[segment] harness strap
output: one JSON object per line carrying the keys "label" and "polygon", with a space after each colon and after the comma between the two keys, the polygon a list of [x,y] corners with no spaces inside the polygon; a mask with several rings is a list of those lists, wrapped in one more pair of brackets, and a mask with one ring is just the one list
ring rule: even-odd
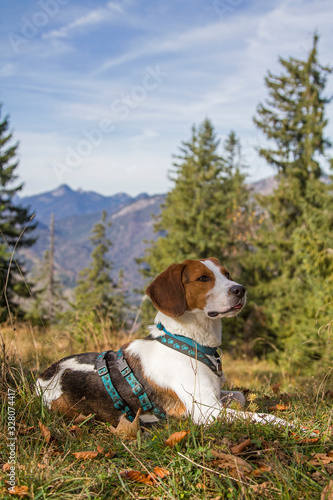
{"label": "harness strap", "polygon": [[128,383],[133,391],[134,395],[138,397],[141,406],[144,411],[154,410],[152,411],[161,418],[166,418],[165,413],[158,409],[153,402],[151,402],[143,387],[135,376],[128,364],[122,353],[122,349],[120,349],[117,354],[117,362],[119,371]]}
{"label": "harness strap", "polygon": [[134,417],[130,409],[126,403],[121,397],[116,389],[112,383],[105,357],[108,351],[104,351],[98,355],[96,362],[96,369],[98,374],[101,378],[106,390],[111,398],[116,409],[120,410],[121,412],[126,413],[129,420],[133,422]]}
{"label": "harness strap", "polygon": [[[166,418],[166,414],[158,408],[150,400],[143,387],[134,375],[126,360],[123,355],[121,348],[117,354],[117,365],[121,375],[122,375],[129,385],[133,393],[138,399],[143,411],[147,411],[152,410],[157,417],[164,419]],[[108,351],[104,351],[98,355],[96,362],[96,370],[114,404],[115,408],[125,414],[126,413],[128,420],[133,421],[135,417],[134,413],[123,399],[116,389],[111,379],[107,363],[105,357]]]}

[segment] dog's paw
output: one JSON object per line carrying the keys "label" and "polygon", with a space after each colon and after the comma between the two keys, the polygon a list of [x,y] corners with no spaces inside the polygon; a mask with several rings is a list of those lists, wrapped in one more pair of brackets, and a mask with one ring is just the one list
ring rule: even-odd
{"label": "dog's paw", "polygon": [[231,403],[236,402],[242,407],[246,406],[245,405],[245,399],[244,394],[238,391],[220,391],[220,402],[223,406],[228,407]]}

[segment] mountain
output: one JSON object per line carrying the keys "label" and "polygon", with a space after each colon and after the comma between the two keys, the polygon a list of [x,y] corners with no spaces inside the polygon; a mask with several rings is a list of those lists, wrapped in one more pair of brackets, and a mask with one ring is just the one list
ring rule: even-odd
{"label": "mountain", "polygon": [[[74,288],[78,272],[90,263],[92,249],[89,239],[93,227],[101,218],[101,210],[106,210],[112,225],[107,232],[107,236],[114,243],[108,255],[114,264],[113,276],[116,280],[120,270],[124,270],[124,282],[130,292],[135,288],[142,288],[143,284],[141,275],[135,262],[135,258],[142,257],[146,245],[145,241],[153,240],[156,236],[153,231],[154,220],[152,216],[157,216],[161,210],[165,195],[153,195],[141,194],[134,198],[124,193],[109,196],[105,196],[89,191],[75,191],[66,185],[61,185],[55,190],[32,196],[19,198],[18,202],[24,206],[30,206],[31,211],[36,214],[38,225],[36,231],[37,241],[33,247],[22,251],[26,261],[26,267],[30,270],[39,263],[44,252],[48,249],[50,240],[49,227],[51,213],[55,213],[55,265],[57,274],[67,288]],[[267,194],[273,191],[276,180],[272,177],[249,185],[253,193]]]}
{"label": "mountain", "polygon": [[36,220],[47,224],[49,222],[51,213],[54,213],[57,219],[61,219],[65,217],[77,215],[84,215],[105,210],[110,215],[136,200],[146,196],[145,194],[139,195],[139,197],[133,198],[126,194],[122,193],[110,196],[104,196],[95,192],[81,190],[75,191],[64,184],[51,191],[36,195],[21,198],[21,203],[25,206],[30,206],[33,212],[36,213]]}
{"label": "mountain", "polygon": [[26,260],[26,267],[30,270],[39,263],[44,252],[49,248],[50,240],[49,226],[51,213],[55,214],[55,266],[57,274],[66,287],[71,288],[75,286],[77,276],[80,270],[88,265],[91,259],[92,246],[89,240],[92,228],[100,221],[102,210],[106,210],[112,225],[107,231],[107,236],[114,243],[108,255],[114,264],[113,276],[116,280],[120,270],[124,270],[124,281],[130,292],[134,288],[142,288],[142,279],[134,259],[143,256],[145,244],[145,240],[154,239],[152,214],[157,215],[165,197],[161,195],[150,196],[146,194],[142,194],[134,198],[122,193],[111,196],[103,196],[94,192],[74,191],[69,186],[63,185],[52,191],[33,196],[23,197],[18,200],[21,205],[30,207],[38,223],[36,231],[37,241],[33,247],[21,251]]}

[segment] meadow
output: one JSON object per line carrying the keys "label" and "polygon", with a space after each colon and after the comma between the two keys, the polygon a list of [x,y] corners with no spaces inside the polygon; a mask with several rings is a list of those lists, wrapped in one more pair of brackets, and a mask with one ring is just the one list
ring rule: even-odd
{"label": "meadow", "polygon": [[[318,370],[318,378],[304,373],[291,374],[285,365],[281,367],[268,360],[233,359],[226,354],[222,359],[229,387],[243,389],[247,399],[247,410],[273,413],[285,420],[306,426],[310,431],[302,433],[294,429],[257,425],[242,421],[226,423],[222,417],[206,428],[195,426],[189,418],[181,421],[170,419],[153,427],[136,429],[131,433],[118,433],[108,424],[94,421],[93,417],[81,422],[71,421],[44,408],[39,397],[35,395],[33,385],[38,373],[51,362],[71,353],[82,351],[82,346],[68,334],[60,332],[55,328],[43,330],[19,326],[15,328],[2,328],[1,337],[1,439],[0,498],[67,499],[213,499],[332,499],[333,450],[332,429],[332,410],[333,392],[331,372]],[[129,336],[121,332],[114,336],[106,328],[98,338],[90,338],[87,350],[101,350],[107,347],[118,348]]]}

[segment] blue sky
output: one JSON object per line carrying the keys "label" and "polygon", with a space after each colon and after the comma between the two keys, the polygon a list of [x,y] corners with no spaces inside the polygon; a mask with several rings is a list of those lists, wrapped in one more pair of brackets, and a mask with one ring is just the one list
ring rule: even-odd
{"label": "blue sky", "polygon": [[[305,58],[311,46],[314,30],[320,34],[319,53],[321,62],[333,64],[333,3],[329,0],[252,0],[191,0],[147,1],[127,0],[120,1],[64,0],[2,0],[0,6],[0,99],[5,114],[9,114],[14,136],[20,143],[19,177],[25,184],[23,194],[28,195],[50,190],[65,182],[75,189],[92,190],[108,195],[123,191],[133,195],[145,192],[152,194],[166,192],[170,185],[167,173],[182,141],[189,139],[191,126],[210,117],[222,142],[232,128],[241,139],[245,163],[249,165],[249,180],[256,180],[275,173],[256,154],[255,147],[265,142],[252,120],[258,103],[267,97],[264,80],[268,69],[280,74],[279,56]],[[333,139],[333,103],[326,110],[330,122],[325,134]],[[333,74],[328,82],[326,95],[333,94]]]}

